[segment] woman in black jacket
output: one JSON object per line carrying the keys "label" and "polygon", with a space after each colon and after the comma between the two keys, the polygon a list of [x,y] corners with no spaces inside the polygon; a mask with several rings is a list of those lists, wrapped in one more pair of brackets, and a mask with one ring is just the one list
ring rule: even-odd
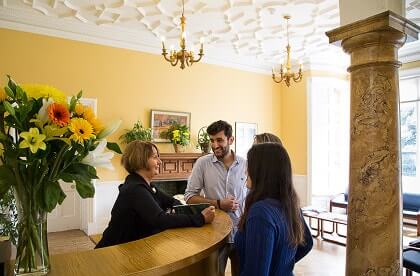
{"label": "woman in black jacket", "polygon": [[126,178],[124,183],[119,186],[119,194],[111,212],[111,220],[96,248],[100,248],[132,241],[147,237],[160,232],[166,229],[172,228],[194,226],[198,227],[213,221],[215,212],[213,206],[207,208],[200,213],[192,215],[174,214],[167,213],[166,210],[181,203],[177,200],[156,189],[151,183],[153,177],[159,173],[159,167],[161,164],[157,147],[153,143],[138,141],[133,141],[128,144],[121,160],[122,164],[129,174]]}

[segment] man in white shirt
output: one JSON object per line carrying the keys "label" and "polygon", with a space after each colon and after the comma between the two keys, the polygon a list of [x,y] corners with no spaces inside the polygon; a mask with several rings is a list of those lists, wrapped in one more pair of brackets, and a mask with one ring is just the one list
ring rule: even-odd
{"label": "man in white shirt", "polygon": [[[246,163],[245,159],[235,154],[230,148],[234,140],[232,133],[232,127],[229,123],[220,120],[211,124],[206,130],[209,135],[213,153],[199,158],[194,165],[184,196],[185,200],[188,204],[197,203],[209,203],[217,208],[227,212],[232,220],[234,228],[229,238],[229,242],[227,246],[221,250],[219,257],[219,273],[224,274],[228,256],[231,260],[232,276],[239,275],[239,262],[233,247],[233,237],[237,230],[237,225],[243,210],[246,193],[245,180],[246,182]],[[199,194],[202,190],[204,193],[204,197]]]}

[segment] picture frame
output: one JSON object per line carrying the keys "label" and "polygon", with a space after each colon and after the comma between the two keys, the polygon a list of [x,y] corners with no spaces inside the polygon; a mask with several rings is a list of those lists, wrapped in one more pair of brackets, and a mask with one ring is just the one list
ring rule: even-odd
{"label": "picture frame", "polygon": [[95,98],[80,98],[79,100],[81,104],[85,105],[86,106],[91,107],[96,117],[97,115],[97,99]]}
{"label": "picture frame", "polygon": [[251,148],[254,141],[254,138],[257,133],[257,123],[237,122],[235,122],[235,153],[240,156],[246,158],[248,150]]}
{"label": "picture frame", "polygon": [[151,124],[150,124],[152,131],[152,141],[156,143],[171,143],[168,139],[161,138],[159,134],[168,129],[173,122],[181,124],[187,125],[190,130],[190,124],[191,112],[168,111],[151,109]]}

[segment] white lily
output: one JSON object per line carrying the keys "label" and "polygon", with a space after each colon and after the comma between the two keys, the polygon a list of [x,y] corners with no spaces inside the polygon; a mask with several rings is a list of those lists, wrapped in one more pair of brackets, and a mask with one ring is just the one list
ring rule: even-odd
{"label": "white lily", "polygon": [[47,122],[48,118],[48,107],[55,101],[51,98],[46,99],[44,98],[43,98],[42,101],[43,104],[38,113],[38,119],[42,121],[43,123]]}
{"label": "white lily", "polygon": [[95,150],[89,152],[89,153],[81,162],[88,165],[95,167],[102,167],[106,168],[110,170],[114,170],[114,168],[111,162],[112,157],[113,159],[114,153],[112,152],[105,152],[105,149],[107,142],[104,138],[103,140],[100,140],[98,145]]}
{"label": "white lily", "polygon": [[97,136],[98,139],[102,139],[115,132],[119,127],[122,121],[120,120],[115,120],[108,124]]}

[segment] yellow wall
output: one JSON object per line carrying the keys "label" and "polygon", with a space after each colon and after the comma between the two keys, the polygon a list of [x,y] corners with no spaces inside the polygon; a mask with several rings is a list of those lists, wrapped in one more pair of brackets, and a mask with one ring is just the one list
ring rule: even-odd
{"label": "yellow wall", "polygon": [[287,149],[291,159],[294,173],[305,175],[307,170],[306,158],[307,154],[307,92],[306,94],[307,86],[307,82],[306,71],[302,81],[298,83],[292,82],[290,87],[288,87],[283,83],[281,83],[281,102],[280,109],[281,113],[280,117],[281,127],[281,139]]}
{"label": "yellow wall", "polygon": [[[83,89],[85,97],[98,98],[98,117],[105,122],[119,118],[123,120],[122,128],[109,139],[116,141],[122,133],[122,129],[131,128],[134,122],[139,118],[145,126],[150,126],[150,109],[184,111],[191,112],[191,125],[192,137],[195,142],[198,128],[219,119],[225,119],[233,125],[235,121],[258,123],[259,132],[268,131],[280,134],[281,124],[279,107],[280,97],[280,88],[272,81],[270,76],[201,63],[196,64],[191,68],[183,70],[171,67],[161,56],[121,49],[9,30],[0,29],[0,76],[11,75],[18,83],[45,83],[56,87],[71,95]],[[99,170],[100,179],[117,180],[124,178],[125,173],[119,164],[119,157],[113,160],[116,171]],[[169,144],[159,144],[162,152],[174,152]],[[191,147],[186,151],[194,151],[195,147]]]}

